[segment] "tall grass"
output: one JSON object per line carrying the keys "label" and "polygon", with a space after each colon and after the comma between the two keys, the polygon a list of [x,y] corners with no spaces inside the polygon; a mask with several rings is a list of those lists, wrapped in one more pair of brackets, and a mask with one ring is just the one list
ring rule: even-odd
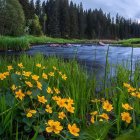
{"label": "tall grass", "polygon": [[[116,71],[114,75],[110,76],[110,73],[106,72],[113,68],[109,65],[107,60],[106,65],[107,68],[105,72],[105,80],[104,78],[100,81],[99,81],[90,75],[79,66],[75,60],[66,61],[62,59],[54,57],[46,58],[39,54],[33,57],[25,55],[18,57],[13,58],[9,57],[0,58],[0,68],[1,68],[0,72],[5,72],[8,65],[13,65],[16,71],[20,70],[17,64],[22,62],[25,67],[26,67],[26,71],[31,71],[41,76],[40,69],[36,68],[36,64],[39,63],[48,68],[44,72],[47,73],[53,70],[52,67],[54,66],[58,68],[61,72],[66,74],[68,78],[65,82],[60,80],[54,79],[48,81],[50,85],[54,86],[55,85],[59,85],[59,89],[61,90],[61,94],[65,97],[70,97],[74,99],[75,105],[75,113],[71,117],[73,121],[77,121],[82,126],[87,127],[87,123],[86,123],[89,118],[89,113],[97,106],[90,102],[93,99],[99,99],[105,97],[113,104],[114,109],[114,113],[111,117],[117,119],[109,125],[108,129],[112,128],[111,131],[107,130],[104,134],[105,136],[106,134],[112,132],[111,137],[115,137],[121,134],[128,129],[134,129],[138,127],[138,123],[137,125],[136,122],[139,118],[140,114],[140,101],[129,98],[127,90],[123,86],[123,82],[130,83],[130,81],[133,86],[138,88],[140,83],[140,65],[138,61],[136,64],[136,68],[132,74],[132,69],[128,69],[128,67],[124,65],[119,65],[115,66]],[[16,109],[17,104],[10,99],[13,97],[7,96],[8,94],[4,92],[0,93],[0,123],[2,127],[2,132],[0,133],[0,137],[9,137],[9,139],[13,139],[14,137],[23,139],[28,139],[28,136],[25,138],[25,133],[22,127],[22,123],[20,123],[20,118],[14,117],[19,113]],[[122,111],[122,104],[122,103],[131,102],[136,112],[133,112],[133,124],[127,128],[122,121],[120,115]],[[2,87],[2,91],[8,88],[12,81],[12,78],[8,78],[3,81],[0,81],[0,87]],[[90,137],[95,137],[91,133],[90,127],[88,131],[92,136]],[[100,88],[98,91],[97,87],[99,87],[98,84],[100,84]],[[91,127],[91,129],[95,129],[96,132],[96,127]],[[100,137],[100,133],[97,133],[99,136]],[[106,129],[104,126],[102,129]],[[78,118],[78,120],[74,119]]]}
{"label": "tall grass", "polygon": [[45,44],[48,43],[85,43],[86,41],[87,40],[71,39],[55,38],[54,38],[43,36],[38,37],[34,36],[29,36],[17,37],[1,36],[0,37],[0,51],[5,51],[9,50],[18,51],[23,51],[29,49],[31,45]]}
{"label": "tall grass", "polygon": [[28,38],[22,37],[10,37],[0,36],[0,51],[8,51],[6,50],[20,51],[29,49],[29,43],[27,39]]}

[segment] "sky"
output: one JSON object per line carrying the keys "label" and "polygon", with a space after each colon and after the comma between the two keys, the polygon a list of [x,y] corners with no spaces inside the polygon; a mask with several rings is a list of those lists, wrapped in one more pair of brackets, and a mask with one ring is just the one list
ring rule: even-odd
{"label": "sky", "polygon": [[[123,16],[127,18],[131,18],[135,20],[135,19],[139,21],[140,23],[140,0],[71,0],[74,2],[78,4],[81,2],[83,3],[84,10],[85,9],[89,9],[89,8],[93,9],[97,8],[97,9],[101,8],[104,12],[108,13],[110,12],[112,16],[115,16],[118,12],[120,16]],[[45,0],[41,0],[43,1]]]}
{"label": "sky", "polygon": [[120,13],[118,14],[127,18],[130,18],[135,19],[139,21],[140,21],[140,0],[73,0],[73,2],[78,3],[82,2],[83,4],[84,9],[87,9],[91,8],[93,9],[97,8],[97,9],[101,8],[103,11],[107,13],[110,12],[112,16],[117,15],[115,14]]}

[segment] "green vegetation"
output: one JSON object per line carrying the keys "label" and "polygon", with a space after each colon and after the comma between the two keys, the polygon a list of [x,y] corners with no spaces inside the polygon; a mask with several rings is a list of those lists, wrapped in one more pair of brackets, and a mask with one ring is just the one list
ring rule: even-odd
{"label": "green vegetation", "polygon": [[36,15],[35,15],[33,20],[31,20],[29,21],[29,25],[30,31],[28,32],[32,35],[42,35],[43,34],[42,31],[41,27],[38,16]]}
{"label": "green vegetation", "polygon": [[82,43],[86,42],[86,40],[70,39],[54,38],[43,36],[38,37],[32,36],[15,37],[1,36],[0,36],[0,50],[3,51],[12,50],[17,51],[26,50],[30,48],[30,45],[44,44],[49,43]]}
{"label": "green vegetation", "polygon": [[30,45],[29,47],[29,42],[26,37],[8,37],[0,36],[0,51],[4,51],[11,50],[18,51],[25,50],[29,49]]}
{"label": "green vegetation", "polygon": [[26,37],[29,41],[31,44],[38,44],[53,43],[86,43],[87,40],[74,39],[70,39],[56,38],[49,37],[43,36],[39,37],[31,36],[26,36]]}
{"label": "green vegetation", "polygon": [[0,35],[7,35],[14,36],[23,35],[24,33],[25,24],[25,20],[24,13],[19,2],[17,1],[19,0],[1,0],[0,3]]}
{"label": "green vegetation", "polygon": [[[62,59],[55,58],[55,57],[46,59],[41,55],[37,55],[33,57],[23,55],[17,58],[8,57],[0,58],[0,80],[0,101],[0,138],[19,139],[24,140],[33,138],[31,139],[64,139],[71,140],[69,139],[91,140],[102,139],[100,140],[109,139],[113,139],[117,137],[118,140],[128,139],[130,135],[134,138],[140,138],[139,134],[140,106],[140,90],[139,86],[140,80],[139,74],[140,66],[140,62],[137,63],[135,71],[128,70],[127,67],[131,62],[127,62],[125,66],[115,66],[116,71],[116,75],[111,77],[109,71],[113,68],[106,65],[106,78],[96,80],[95,75],[89,77],[83,69],[79,66],[75,60],[73,60],[66,62]],[[49,120],[59,121],[63,127],[62,131],[60,126],[59,134],[48,130],[49,128],[54,122],[50,123]],[[64,112],[67,118],[61,119],[58,117],[60,112]],[[75,133],[71,133],[69,124],[74,124],[75,122],[77,126],[73,126]],[[67,101],[69,97],[70,111],[66,106],[63,106]],[[41,100],[38,99],[43,96],[46,98]],[[49,108],[45,106],[50,104]]]}
{"label": "green vegetation", "polygon": [[140,47],[140,38],[133,38],[129,39],[125,39],[117,42],[119,43],[117,44],[121,44],[123,46],[129,46]]}

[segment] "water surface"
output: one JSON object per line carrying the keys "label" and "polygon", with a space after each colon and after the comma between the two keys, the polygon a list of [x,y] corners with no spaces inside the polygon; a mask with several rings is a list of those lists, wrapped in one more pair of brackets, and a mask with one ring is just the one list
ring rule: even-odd
{"label": "water surface", "polygon": [[[56,47],[51,47],[48,45],[36,45],[38,46],[34,46],[24,53],[28,54],[29,55],[34,55],[38,53],[41,53],[46,56],[56,56],[61,57],[65,59],[71,59],[75,58],[82,66],[84,66],[89,73],[95,73],[99,76],[103,76],[106,64],[106,58],[108,47],[108,46],[104,46],[88,45],[73,45],[70,47],[60,47],[62,46]],[[131,57],[133,59],[133,63],[140,59],[140,48],[134,48],[133,51],[133,57],[132,56],[132,47],[123,47],[113,46],[109,46],[109,50],[108,55],[108,61],[110,65],[110,66],[114,67],[115,65],[124,63],[129,62],[128,68],[130,68]],[[8,55],[12,55],[14,54],[18,55],[22,53],[19,52],[15,53],[11,52],[7,52]],[[112,73],[114,73],[114,71],[112,67]],[[134,66],[133,64],[133,68],[134,70]]]}

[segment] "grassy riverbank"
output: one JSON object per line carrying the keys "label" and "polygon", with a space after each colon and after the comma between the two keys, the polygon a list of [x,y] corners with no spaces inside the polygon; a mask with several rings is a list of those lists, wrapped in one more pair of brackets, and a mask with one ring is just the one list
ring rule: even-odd
{"label": "grassy riverbank", "polygon": [[[94,44],[98,44],[99,40],[98,39],[92,40],[82,39],[84,40],[76,39],[66,39],[58,38],[54,38],[43,36],[38,37],[32,36],[15,37],[1,36],[0,37],[0,51],[14,50],[15,51],[23,51],[28,49],[32,46],[30,45],[35,45],[51,43],[61,43],[59,44],[68,43],[79,43],[83,44],[81,43]],[[109,44],[118,45],[127,46],[140,47],[140,39],[138,38],[133,38],[135,39],[130,39],[117,41],[113,40],[101,40],[99,41],[106,43],[104,44]]]}
{"label": "grassy riverbank", "polygon": [[[105,78],[99,79],[96,82],[95,75],[89,77],[83,69],[73,60],[65,62],[63,59],[51,58],[46,59],[41,55],[37,55],[33,57],[23,55],[17,58],[5,57],[0,58],[0,111],[0,138],[4,139],[8,138],[13,139],[29,140],[30,139],[34,140],[38,139],[63,140],[78,139],[82,140],[107,139],[114,139],[122,134],[125,139],[131,137],[132,139],[139,138],[140,112],[140,88],[139,86],[140,80],[139,74],[140,66],[138,62],[135,70],[133,73],[124,66],[116,65],[115,70],[116,76],[110,76],[111,66],[106,65]],[[53,129],[50,128],[53,124],[58,125],[59,129],[58,133]],[[72,128],[69,126],[75,123],[76,124]],[[74,128],[75,133],[71,133]],[[63,126],[63,130],[60,126],[59,125]],[[124,140],[120,138],[117,140]]]}
{"label": "grassy riverbank", "polygon": [[118,41],[117,43],[122,45],[123,46],[128,46],[132,47],[130,46],[136,47],[140,47],[140,38],[133,38],[129,39],[126,39]]}
{"label": "grassy riverbank", "polygon": [[85,40],[71,39],[53,38],[44,36],[37,37],[33,36],[14,37],[2,36],[0,36],[0,51],[4,51],[11,50],[18,51],[25,50],[29,49],[31,45],[45,44],[50,43],[85,43],[89,41]]}

